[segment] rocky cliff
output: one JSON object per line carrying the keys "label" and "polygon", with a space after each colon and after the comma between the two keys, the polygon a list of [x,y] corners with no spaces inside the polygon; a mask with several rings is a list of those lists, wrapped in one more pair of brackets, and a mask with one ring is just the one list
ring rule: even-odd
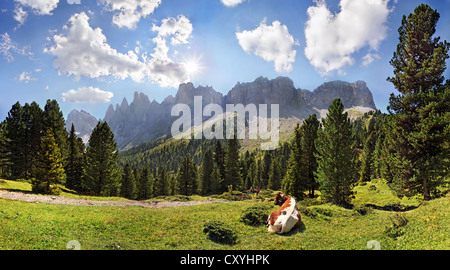
{"label": "rocky cliff", "polygon": [[208,86],[200,86],[196,87],[191,83],[181,84],[175,97],[169,96],[161,103],[154,101],[150,102],[148,96],[142,93],[135,92],[134,100],[130,103],[125,99],[114,107],[111,103],[106,112],[104,119],[110,126],[120,149],[127,149],[146,141],[154,139],[164,135],[170,135],[171,124],[177,117],[171,117],[171,109],[176,104],[182,103],[190,106],[192,111],[194,96],[202,96],[203,107],[210,103],[220,104],[225,112],[225,104],[242,104],[246,105],[252,103],[256,105],[263,104],[279,104],[281,118],[290,119],[303,119],[314,113],[321,117],[325,117],[328,107],[334,98],[340,97],[346,109],[352,108],[364,112],[376,109],[371,92],[363,81],[351,83],[340,81],[326,82],[312,91],[296,88],[289,77],[280,77],[270,80],[261,76],[252,82],[246,83],[237,83],[225,96]]}

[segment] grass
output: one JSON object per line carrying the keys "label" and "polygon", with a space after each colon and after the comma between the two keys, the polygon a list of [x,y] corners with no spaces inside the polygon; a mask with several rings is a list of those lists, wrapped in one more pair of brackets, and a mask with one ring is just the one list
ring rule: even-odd
{"label": "grass", "polygon": [[[360,215],[356,211],[329,204],[304,206],[299,203],[299,207],[302,211],[303,226],[285,235],[268,234],[266,226],[253,227],[242,223],[241,217],[245,210],[252,206],[265,205],[269,212],[279,208],[269,201],[249,200],[224,203],[217,203],[189,206],[158,208],[98,206],[81,206],[32,203],[0,199],[0,249],[65,249],[68,242],[72,240],[78,240],[83,250],[134,249],[167,250],[175,249],[202,250],[226,249],[239,250],[256,250],[287,249],[291,250],[312,249],[365,249],[369,240],[379,241],[381,249],[450,249],[450,240],[448,236],[450,231],[450,196],[422,203],[418,208],[401,214],[409,221],[402,229],[403,234],[395,238],[389,236],[386,231],[392,224],[392,219],[397,213],[388,211],[374,210],[365,215]],[[234,228],[238,236],[238,242],[233,245],[222,244],[211,241],[203,231],[203,225],[209,221],[221,221]],[[380,195],[362,192],[368,187],[360,186],[355,201],[361,203],[370,202],[378,205],[397,202],[390,199],[382,191],[382,181],[366,184],[380,187]],[[26,183],[12,183],[0,181],[0,188],[27,189]]]}

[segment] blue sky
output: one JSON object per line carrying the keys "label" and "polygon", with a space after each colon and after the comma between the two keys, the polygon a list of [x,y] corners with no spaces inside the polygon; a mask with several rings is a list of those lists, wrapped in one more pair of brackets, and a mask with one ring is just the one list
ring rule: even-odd
{"label": "blue sky", "polygon": [[[136,90],[160,102],[168,95],[175,95],[180,83],[191,81],[196,85],[213,86],[215,90],[226,94],[237,82],[249,82],[262,75],[271,79],[281,76],[289,76],[297,88],[313,90],[325,81],[338,80],[350,81],[364,80],[373,93],[377,107],[385,112],[390,93],[396,92],[386,78],[393,74],[389,62],[398,42],[398,30],[402,16],[410,13],[422,2],[438,10],[441,16],[436,33],[441,39],[450,41],[450,32],[446,26],[450,25],[450,0],[353,0],[179,0],[1,0],[0,8],[0,119],[4,119],[13,104],[36,101],[43,107],[47,99],[57,99],[65,116],[73,109],[84,109],[98,118],[103,118],[109,103],[120,103],[125,96],[130,103]],[[444,77],[450,78],[448,69]]]}

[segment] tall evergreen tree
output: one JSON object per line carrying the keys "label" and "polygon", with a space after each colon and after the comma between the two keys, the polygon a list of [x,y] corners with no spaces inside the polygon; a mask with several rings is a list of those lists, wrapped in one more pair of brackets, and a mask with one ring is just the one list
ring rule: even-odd
{"label": "tall evergreen tree", "polygon": [[149,199],[152,197],[153,191],[153,176],[150,171],[148,167],[149,166],[144,166],[138,179],[137,184],[137,198],[140,200],[144,200]]}
{"label": "tall evergreen tree", "polygon": [[316,157],[317,151],[315,142],[318,135],[318,131],[321,125],[315,114],[312,114],[306,119],[300,128],[300,144],[301,152],[300,150],[301,181],[308,190],[309,196],[314,197],[314,191],[317,187],[316,179],[315,174],[317,171],[317,161]]}
{"label": "tall evergreen tree", "polygon": [[277,159],[273,158],[272,161],[272,163],[270,169],[268,184],[268,187],[273,190],[279,190],[281,187],[281,171],[279,163]]}
{"label": "tall evergreen tree", "polygon": [[11,163],[11,178],[22,178],[26,177],[27,151],[25,134],[26,126],[23,120],[24,111],[23,108],[19,102],[17,102],[11,108],[5,121],[6,123],[6,147],[9,154],[9,159]]}
{"label": "tall evergreen tree", "polygon": [[69,150],[66,168],[67,181],[66,179],[66,187],[78,191],[82,191],[82,184],[84,175],[83,170],[84,156],[85,146],[81,138],[77,138],[75,129],[72,123],[68,141],[68,146]]}
{"label": "tall evergreen tree", "polygon": [[204,156],[203,161],[199,170],[199,177],[201,189],[201,193],[204,194],[209,194],[212,192],[211,181],[211,177],[214,167],[214,162],[213,155],[212,151],[208,149],[205,153]]}
{"label": "tall evergreen tree", "polygon": [[129,164],[126,164],[123,170],[123,173],[121,181],[120,194],[123,197],[130,199],[135,199],[136,197],[136,184],[135,177],[134,173]]}
{"label": "tall evergreen tree", "polygon": [[44,134],[41,140],[40,148],[38,153],[36,157],[34,173],[36,177],[32,182],[32,190],[33,192],[49,194],[59,194],[60,190],[56,186],[56,184],[61,184],[65,182],[65,174],[61,153],[51,130],[49,128]]}
{"label": "tall evergreen tree", "polygon": [[178,190],[180,194],[185,195],[193,195],[197,190],[197,183],[196,170],[195,165],[189,157],[185,157],[181,165],[180,166],[178,173]]}
{"label": "tall evergreen tree", "polygon": [[225,176],[225,156],[226,152],[219,140],[218,140],[215,145],[214,154],[214,161],[218,168],[220,172],[220,177],[222,185],[220,188],[223,191],[227,190],[226,189],[224,182]]}
{"label": "tall evergreen tree", "polygon": [[390,77],[386,80],[391,81],[400,94],[396,96],[391,94],[388,110],[391,114],[389,118],[389,130],[386,137],[390,163],[394,167],[392,184],[399,189],[399,194],[410,195],[422,193],[424,200],[431,200],[431,194],[437,192],[437,187],[444,183],[444,174],[448,173],[450,130],[450,100],[449,81],[444,85],[444,72],[446,68],[446,61],[449,57],[450,44],[446,41],[440,42],[440,37],[433,37],[436,31],[436,26],[440,16],[438,12],[427,5],[421,4],[408,17],[403,16],[402,23],[399,29],[399,43],[390,63],[394,68],[394,77]]}
{"label": "tall evergreen tree", "polygon": [[284,192],[288,194],[293,196],[299,200],[302,198],[302,193],[305,187],[303,184],[301,177],[302,177],[301,166],[302,168],[301,161],[301,154],[302,156],[301,147],[301,135],[300,126],[298,122],[294,132],[294,137],[291,143],[291,152],[290,157],[288,163],[288,167],[287,171],[283,180],[283,188]]}
{"label": "tall evergreen tree", "polygon": [[316,144],[317,154],[316,154],[318,165],[316,176],[323,196],[326,200],[341,205],[349,204],[352,193],[352,185],[357,181],[357,172],[354,165],[354,155],[352,147],[352,137],[351,124],[347,112],[344,113],[344,107],[340,99],[336,98],[332,103],[328,109],[328,114],[326,118],[322,119],[323,130],[319,130]]}
{"label": "tall evergreen tree", "polygon": [[35,101],[30,104],[26,103],[23,108],[24,111],[23,116],[23,122],[25,126],[24,134],[25,140],[25,144],[24,146],[26,150],[25,155],[25,178],[31,178],[35,159],[39,150],[41,138],[43,131],[43,121],[42,123],[43,111]]}
{"label": "tall evergreen tree", "polygon": [[240,171],[240,154],[239,150],[240,146],[239,141],[235,138],[233,139],[228,139],[227,150],[225,157],[225,176],[224,183],[227,187],[232,186],[234,190],[241,189],[243,184],[243,183]]}
{"label": "tall evergreen tree", "polygon": [[7,145],[8,143],[6,133],[6,121],[0,123],[0,178],[4,177],[6,178],[9,172],[9,169],[10,165],[8,152]]}
{"label": "tall evergreen tree", "polygon": [[117,196],[120,184],[121,170],[117,163],[119,153],[117,149],[117,145],[114,139],[114,135],[110,128],[106,122],[99,121],[95,128],[92,131],[86,151],[86,156],[84,172],[85,172],[84,187],[89,191],[97,195],[108,196]]}
{"label": "tall evergreen tree", "polygon": [[45,130],[50,129],[54,135],[55,140],[61,152],[62,157],[65,165],[68,155],[68,146],[67,148],[68,133],[65,127],[65,120],[62,112],[57,101],[53,99],[53,100],[48,99],[46,104],[44,108],[43,117],[43,129]]}
{"label": "tall evergreen tree", "polygon": [[165,196],[169,194],[169,179],[168,174],[167,174],[165,169],[164,168],[160,171],[162,172],[156,177],[155,176],[154,191],[154,196]]}

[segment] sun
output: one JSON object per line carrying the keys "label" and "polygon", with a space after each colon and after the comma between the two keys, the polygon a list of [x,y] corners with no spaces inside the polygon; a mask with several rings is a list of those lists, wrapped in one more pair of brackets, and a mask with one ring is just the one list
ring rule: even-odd
{"label": "sun", "polygon": [[203,66],[200,60],[201,60],[201,57],[190,57],[192,58],[185,59],[182,63],[184,67],[186,74],[191,78],[196,76],[200,74],[204,67]]}

